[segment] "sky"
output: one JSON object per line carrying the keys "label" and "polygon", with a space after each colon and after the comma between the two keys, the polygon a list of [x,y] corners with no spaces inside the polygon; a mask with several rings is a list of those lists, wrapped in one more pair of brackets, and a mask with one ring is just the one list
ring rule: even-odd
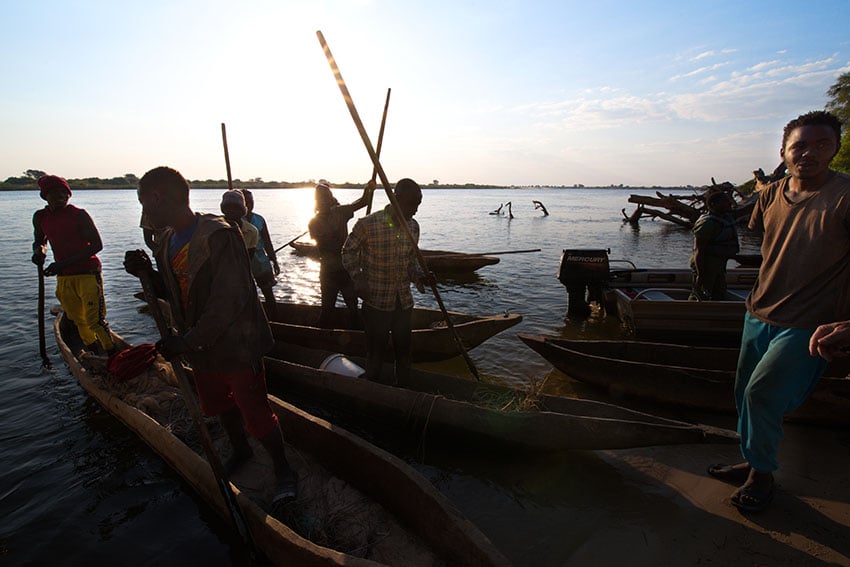
{"label": "sky", "polygon": [[770,172],[779,162],[782,126],[797,115],[825,107],[827,89],[850,68],[850,0],[815,0],[804,2],[747,0],[639,1],[446,0],[92,1],[0,0],[0,78],[0,180],[35,169],[71,178],[140,175],[157,165],[171,165],[190,179],[226,179],[221,124],[225,123],[233,178],[247,180],[365,182],[373,172],[369,154],[342,96],[315,33],[321,30],[335,58],[372,146],[376,145],[387,89],[392,89],[380,163],[391,182],[407,176],[423,183],[566,186],[675,186],[748,181],[757,167]]}

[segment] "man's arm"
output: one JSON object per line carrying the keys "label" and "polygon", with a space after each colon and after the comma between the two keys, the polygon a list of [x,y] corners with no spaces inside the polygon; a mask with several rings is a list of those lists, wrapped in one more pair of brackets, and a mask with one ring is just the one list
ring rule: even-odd
{"label": "man's arm", "polygon": [[46,250],[47,238],[40,225],[40,210],[35,212],[33,216],[34,238],[32,249],[33,249],[32,262],[38,265],[43,265],[46,255]]}
{"label": "man's arm", "polygon": [[374,181],[370,180],[364,188],[363,194],[355,201],[345,206],[352,214],[359,209],[367,206],[371,200],[374,191],[376,187],[376,183]]}
{"label": "man's arm", "polygon": [[273,266],[274,274],[279,276],[280,270],[274,248],[267,226],[267,222],[263,222],[263,226],[260,232],[260,238],[261,238],[263,247],[267,255]]}
{"label": "man's arm", "polygon": [[366,240],[366,229],[362,220],[358,220],[355,225],[352,231],[348,236],[342,248],[341,254],[343,266],[351,277],[354,283],[356,294],[365,300],[369,297],[369,288],[364,269],[363,261],[364,247]]}

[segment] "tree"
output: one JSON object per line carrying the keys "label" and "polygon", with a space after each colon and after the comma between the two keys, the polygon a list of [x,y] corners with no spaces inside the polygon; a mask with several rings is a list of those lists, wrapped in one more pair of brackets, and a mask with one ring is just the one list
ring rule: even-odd
{"label": "tree", "polygon": [[40,177],[46,174],[44,171],[32,169],[29,169],[24,172],[24,176],[32,179],[36,180]]}
{"label": "tree", "polygon": [[842,144],[838,153],[831,163],[831,168],[839,172],[850,173],[850,132],[845,132],[842,137]]}
{"label": "tree", "polygon": [[830,99],[826,104],[826,109],[833,113],[842,121],[844,128],[842,139],[841,147],[838,153],[831,163],[831,167],[836,170],[841,172],[850,173],[850,72],[840,75],[836,81],[828,90],[826,94]]}
{"label": "tree", "polygon": [[842,122],[846,126],[850,126],[850,72],[840,75],[836,81],[828,90],[826,94],[830,99],[826,104],[826,109],[836,115]]}

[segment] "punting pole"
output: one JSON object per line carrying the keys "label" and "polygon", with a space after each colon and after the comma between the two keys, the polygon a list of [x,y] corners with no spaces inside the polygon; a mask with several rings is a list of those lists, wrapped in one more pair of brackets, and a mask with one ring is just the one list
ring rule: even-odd
{"label": "punting pole", "polygon": [[[390,183],[367,134],[345,83],[321,31],[317,31],[317,36],[336,79],[337,83],[366,149],[381,180],[388,198],[397,216],[403,218],[398,202],[390,189]],[[429,278],[429,284],[455,342],[459,352],[463,357],[470,371],[476,379],[480,381],[480,377],[459,336],[444,305],[433,278]],[[418,262],[425,273],[429,273],[426,262],[414,239],[406,222],[399,223],[412,245]]]}

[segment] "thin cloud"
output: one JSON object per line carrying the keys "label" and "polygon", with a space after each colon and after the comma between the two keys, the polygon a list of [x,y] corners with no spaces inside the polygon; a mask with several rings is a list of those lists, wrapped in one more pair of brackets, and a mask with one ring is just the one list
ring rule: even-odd
{"label": "thin cloud", "polygon": [[682,74],[676,75],[670,78],[670,81],[676,81],[684,78],[688,78],[697,75],[708,72],[712,72],[718,69],[729,65],[730,63],[728,61],[714,64],[715,65],[701,67],[692,71]]}

